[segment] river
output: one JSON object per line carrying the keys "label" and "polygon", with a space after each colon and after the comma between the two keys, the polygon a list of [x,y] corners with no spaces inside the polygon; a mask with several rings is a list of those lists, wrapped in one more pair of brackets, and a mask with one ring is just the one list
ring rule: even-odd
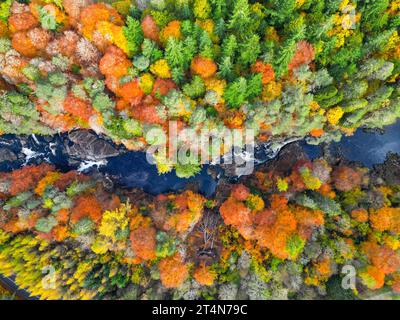
{"label": "river", "polygon": [[[155,166],[148,163],[144,152],[129,151],[114,144],[105,137],[101,137],[100,145],[96,145],[90,153],[90,145],[82,145],[77,148],[71,148],[73,138],[66,134],[61,134],[51,137],[43,137],[34,135],[21,137],[10,135],[0,135],[0,171],[8,171],[16,169],[28,164],[37,164],[45,161],[52,164],[58,169],[62,171],[77,169],[85,173],[94,173],[99,172],[110,177],[122,187],[131,188],[140,188],[152,194],[157,194],[174,191],[182,190],[189,184],[193,183],[198,184],[199,191],[208,197],[214,193],[220,174],[209,174],[208,165],[203,166],[201,172],[192,178],[186,179],[177,178],[173,171],[167,174],[159,175]],[[384,132],[357,130],[353,136],[343,137],[340,142],[330,143],[329,148],[335,152],[339,151],[347,160],[360,162],[369,167],[383,162],[388,152],[400,153],[400,120],[396,124],[386,127]],[[271,150],[267,148],[259,148],[256,157],[258,163],[262,163],[276,156],[278,150]],[[310,158],[316,158],[322,154],[322,146],[309,145],[304,141],[299,141],[301,145]],[[99,147],[104,154],[99,158],[94,158],[96,151]],[[94,140],[93,135],[88,140]]]}

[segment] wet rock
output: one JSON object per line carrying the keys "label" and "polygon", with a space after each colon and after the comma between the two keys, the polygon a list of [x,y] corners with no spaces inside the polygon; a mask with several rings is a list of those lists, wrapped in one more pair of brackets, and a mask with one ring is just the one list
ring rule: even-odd
{"label": "wet rock", "polygon": [[0,148],[0,162],[9,161],[13,161],[17,160],[17,155],[13,152],[10,150],[6,148]]}
{"label": "wet rock", "polygon": [[282,148],[291,143],[297,140],[297,138],[290,139],[281,141],[273,141],[257,145],[253,148],[250,146],[242,150],[236,150],[231,154],[224,156],[224,160],[220,167],[224,169],[224,176],[235,179],[242,176],[250,176],[255,170],[255,166],[259,165],[267,161],[275,158],[280,152]]}
{"label": "wet rock", "polygon": [[[67,152],[70,157],[82,159],[92,160],[96,161],[119,155],[119,151],[108,141],[100,137],[95,133],[91,131],[87,130],[76,130],[68,133],[68,141],[65,142]],[[69,144],[72,142],[72,145]]]}
{"label": "wet rock", "polygon": [[277,157],[269,163],[268,162],[267,166],[270,171],[281,173],[286,173],[291,170],[296,163],[300,160],[307,160],[308,158],[302,147],[298,143],[294,142],[296,143],[291,143],[282,148]]}
{"label": "wet rock", "polygon": [[112,179],[110,178],[111,177],[105,176],[102,182],[103,184],[103,186],[106,190],[111,191],[114,189],[114,183]]}
{"label": "wet rock", "polygon": [[2,148],[4,147],[8,149],[12,149],[13,151],[17,151],[21,149],[21,141],[23,140],[23,136],[21,137],[20,137],[13,135],[4,135],[0,136],[0,148]]}
{"label": "wet rock", "polygon": [[103,189],[108,192],[113,192],[114,190],[115,183],[112,177],[105,173],[102,173],[98,171],[94,171],[91,173],[91,177],[97,181],[101,182]]}
{"label": "wet rock", "polygon": [[[259,167],[258,166],[258,171],[267,172],[273,172],[277,174],[283,176],[287,174],[299,160],[307,160],[308,157],[301,146],[298,142],[293,142],[285,145],[280,149],[278,154],[273,158],[269,161],[266,162]],[[254,179],[254,175],[251,176],[247,177],[246,176],[245,181]]]}
{"label": "wet rock", "polygon": [[400,155],[396,153],[389,152],[386,157],[386,159],[383,164],[375,165],[373,171],[372,175],[375,180],[379,178],[385,181],[389,185],[396,185],[400,184]]}

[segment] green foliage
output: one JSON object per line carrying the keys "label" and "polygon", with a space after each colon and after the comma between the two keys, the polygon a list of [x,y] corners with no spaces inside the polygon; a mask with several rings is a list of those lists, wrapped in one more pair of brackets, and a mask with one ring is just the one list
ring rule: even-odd
{"label": "green foliage", "polygon": [[363,56],[367,56],[373,52],[380,51],[385,47],[385,45],[389,40],[395,31],[394,29],[390,29],[388,30],[384,30],[378,34],[370,35],[366,35],[365,38],[365,43],[362,49],[363,55]]}
{"label": "green foliage", "polygon": [[[41,79],[36,82],[36,89],[35,93],[37,97],[44,100],[48,102],[49,105],[44,107],[49,113],[56,114],[60,113],[63,109],[63,102],[66,97],[67,93],[67,86],[62,84],[66,82],[66,78],[64,74],[56,72],[49,75],[48,80]],[[57,85],[61,85],[58,87]]]}
{"label": "green foliage", "polygon": [[349,289],[343,289],[342,283],[343,279],[339,276],[334,276],[328,280],[326,287],[328,296],[329,299],[336,300],[353,300],[358,299],[354,293],[353,290]]}
{"label": "green foliage", "polygon": [[54,56],[53,56],[52,60],[52,64],[53,64],[59,69],[62,71],[66,71],[67,70],[70,63],[70,61],[68,57],[63,56],[59,54]]}
{"label": "green foliage", "polygon": [[227,80],[231,80],[234,78],[233,63],[232,58],[230,57],[223,57],[222,60],[218,66],[219,69],[218,74],[221,78],[223,78]]}
{"label": "green foliage", "polygon": [[166,11],[168,10],[159,11],[155,10],[151,10],[150,13],[156,22],[156,23],[160,29],[164,27],[171,21],[175,19],[175,15],[171,12]]}
{"label": "green foliage", "polygon": [[238,47],[236,36],[233,34],[232,34],[223,40],[222,45],[222,56],[225,57],[229,57],[233,59],[235,57],[236,51]]}
{"label": "green foliage", "polygon": [[273,62],[275,72],[278,77],[286,74],[288,70],[288,65],[294,54],[296,49],[296,41],[293,39],[287,39],[283,44],[277,51],[278,52],[274,55],[277,57]]}
{"label": "green foliage", "polygon": [[142,44],[142,54],[149,59],[150,63],[152,63],[162,58],[163,57],[163,53],[159,48],[155,42],[149,39],[145,38]]}
{"label": "green foliage", "polygon": [[165,232],[161,231],[159,231],[158,233],[157,231],[156,241],[157,239],[156,256],[159,258],[164,258],[170,256],[172,256],[176,251],[176,244],[177,246],[176,240]]}
{"label": "green foliage", "polygon": [[352,100],[342,103],[341,106],[342,110],[346,113],[350,113],[355,111],[356,110],[361,109],[367,106],[368,105],[368,101],[365,99],[354,99],[356,100]]}
{"label": "green foliage", "polygon": [[193,159],[193,161],[188,161],[188,163],[186,164],[182,164],[178,162],[175,167],[177,177],[182,178],[189,178],[196,175],[197,174],[201,171],[201,167],[198,163],[197,159]]}
{"label": "green foliage", "polygon": [[[28,97],[20,93],[14,91],[10,91],[0,95],[0,130],[8,133],[21,134],[29,134],[33,133],[42,134],[50,134],[52,131],[39,122],[39,114],[34,105],[29,99]],[[8,114],[13,114],[11,118],[7,117]]]}
{"label": "green foliage", "polygon": [[163,97],[162,101],[164,105],[168,108],[168,114],[172,117],[177,117],[182,113],[186,114],[192,111],[193,106],[189,98],[187,97],[182,93],[176,90],[171,90],[167,95]]}
{"label": "green foliage", "polygon": [[75,97],[79,98],[83,100],[86,100],[88,97],[87,92],[85,90],[83,85],[81,84],[76,84],[71,87],[71,91]]}
{"label": "green foliage", "polygon": [[189,42],[193,40],[190,38],[186,38],[185,42],[174,38],[169,38],[166,45],[165,52],[165,58],[167,59],[168,65],[172,68],[173,78],[174,82],[180,83],[183,81],[184,71],[188,69],[190,65],[192,59],[195,53],[194,48],[195,50],[194,44]]}
{"label": "green foliage", "polygon": [[343,94],[344,93],[340,92],[338,94],[330,98],[322,99],[324,100],[319,101],[321,107],[326,108],[328,108],[338,104],[343,100]]}
{"label": "green foliage", "polygon": [[314,96],[315,101],[319,102],[332,98],[337,95],[338,91],[336,87],[332,85],[331,86],[323,88],[317,92]]}
{"label": "green foliage", "polygon": [[272,0],[271,3],[274,9],[274,11],[270,10],[268,10],[268,12],[271,16],[272,19],[278,23],[283,23],[291,19],[295,8],[296,6],[296,1],[294,0]]}
{"label": "green foliage", "polygon": [[115,103],[107,94],[103,93],[100,93],[96,95],[95,96],[92,103],[94,108],[99,111],[102,112],[104,112],[108,110],[112,110],[115,104]]}
{"label": "green foliage", "polygon": [[41,200],[37,199],[29,199],[26,203],[26,205],[25,203],[27,209],[31,210],[37,208],[42,202]]}
{"label": "green foliage", "polygon": [[28,191],[24,192],[22,192],[15,196],[7,200],[7,201],[3,207],[3,210],[9,210],[12,208],[18,207],[25,203],[25,202],[33,196],[32,192]]}
{"label": "green foliage", "polygon": [[233,10],[228,23],[228,28],[238,32],[241,32],[247,28],[251,22],[250,11],[250,7],[248,1],[249,0],[237,0],[234,4]]}
{"label": "green foliage", "polygon": [[313,200],[315,201],[319,209],[326,213],[329,216],[335,216],[340,215],[341,211],[341,209],[340,204],[339,204],[332,199],[329,198],[318,193],[313,192],[312,195]]}
{"label": "green foliage", "polygon": [[329,216],[336,216],[341,213],[341,209],[340,205],[333,200],[329,198],[315,192],[311,192],[310,194],[301,194],[296,197],[295,202],[305,207],[315,210],[321,210]]}
{"label": "green foliage", "polygon": [[50,208],[52,212],[56,214],[59,210],[64,209],[68,209],[73,207],[73,202],[65,193],[56,191],[57,189],[51,187],[47,187],[43,196],[43,198],[45,202],[51,200],[51,206]]}
{"label": "green foliage", "polygon": [[247,82],[247,99],[249,99],[251,100],[255,98],[261,94],[262,88],[262,81],[261,83],[262,78],[262,74],[258,73],[251,77]]}
{"label": "green foliage", "polygon": [[47,11],[44,7],[40,6],[38,6],[39,16],[39,18],[42,28],[49,30],[56,30],[59,26],[59,24],[57,22],[55,17]]}
{"label": "green foliage", "polygon": [[261,74],[257,74],[248,80],[242,77],[229,84],[225,90],[224,97],[228,105],[232,108],[238,108],[247,101],[252,99],[261,93],[262,88],[261,79]]}
{"label": "green foliage", "polygon": [[105,87],[104,82],[104,81],[97,79],[89,77],[86,77],[83,82],[84,87],[88,93],[91,98],[94,98],[97,94],[102,93],[103,93]]}
{"label": "green foliage", "polygon": [[205,92],[205,86],[204,82],[201,77],[197,76],[194,76],[191,82],[186,84],[182,87],[184,94],[188,96],[193,99],[195,99],[203,96]]}
{"label": "green foliage", "polygon": [[356,81],[358,80],[354,80],[344,86],[343,90],[344,98],[349,100],[353,99],[357,99],[363,97],[367,91],[368,89],[368,81],[364,80]]}
{"label": "green foliage", "polygon": [[373,128],[382,128],[385,126],[395,123],[400,116],[400,98],[398,97],[389,103],[391,104],[385,108],[380,109],[368,114],[366,118],[363,122],[366,127]]}
{"label": "green foliage", "polygon": [[193,125],[200,125],[206,120],[207,116],[207,111],[202,107],[198,107],[192,114],[190,118],[190,123]]}
{"label": "green foliage", "polygon": [[150,63],[150,59],[147,57],[143,55],[139,55],[139,56],[134,57],[133,61],[133,65],[140,71],[144,71],[145,70],[149,67]]}
{"label": "green foliage", "polygon": [[390,0],[368,0],[363,3],[363,5],[361,9],[362,13],[362,19],[361,23],[363,28],[367,31],[378,31],[382,29],[386,25],[388,21],[388,13],[385,11],[388,7]]}
{"label": "green foliage", "polygon": [[93,187],[96,184],[92,181],[88,181],[80,182],[74,181],[68,186],[66,190],[66,194],[70,197],[77,195]]}
{"label": "green foliage", "polygon": [[6,38],[0,38],[0,53],[5,53],[11,49],[11,43],[10,39]]}
{"label": "green foliage", "polygon": [[287,252],[288,250],[289,255],[292,260],[295,260],[303,250],[303,249],[305,245],[305,240],[303,240],[300,236],[296,234],[292,234],[287,241],[286,248]]}
{"label": "green foliage", "polygon": [[73,225],[72,232],[77,235],[83,235],[87,234],[93,230],[95,226],[95,224],[90,218],[86,217],[82,218],[78,221],[78,222]]}
{"label": "green foliage", "polygon": [[10,9],[12,2],[12,0],[6,0],[1,3],[0,4],[0,20],[7,22],[10,15]]}
{"label": "green foliage", "polygon": [[[202,30],[198,46],[199,46],[199,50],[198,50],[200,55],[207,58],[212,59],[214,58],[214,49],[212,41],[207,32],[203,31]],[[191,41],[194,43],[185,43],[185,45],[189,45],[193,46],[195,41]]]}
{"label": "green foliage", "polygon": [[247,81],[245,78],[241,77],[228,85],[225,91],[224,96],[225,99],[228,105],[233,108],[238,108],[246,101],[247,95]]}
{"label": "green foliage", "polygon": [[208,1],[209,0],[194,0],[193,5],[193,12],[196,18],[202,19],[206,19],[210,16],[211,12],[211,7]]}
{"label": "green foliage", "polygon": [[66,84],[68,80],[65,74],[61,72],[53,72],[48,75],[48,79],[51,85],[56,86],[61,86]]}
{"label": "green foliage", "polygon": [[142,29],[139,21],[130,16],[128,16],[126,21],[126,25],[122,29],[124,35],[127,41],[127,47],[129,55],[132,56],[138,53],[139,50],[144,38]]}
{"label": "green foliage", "polygon": [[[107,134],[115,139],[122,139],[126,138],[127,139],[132,137],[132,134],[128,132],[125,128],[125,119],[119,116],[111,115],[111,116],[106,118],[105,121],[105,127],[107,130]],[[129,125],[128,128],[129,130]]]}
{"label": "green foliage", "polygon": [[142,134],[142,126],[140,122],[134,119],[126,119],[124,122],[123,127],[126,132],[134,136],[141,136]]}
{"label": "green foliage", "polygon": [[37,231],[45,233],[49,233],[57,224],[57,221],[54,216],[50,215],[49,216],[38,219],[36,223],[35,228]]}
{"label": "green foliage", "polygon": [[253,35],[249,37],[245,41],[241,43],[239,51],[240,52],[240,56],[239,61],[244,65],[252,64],[255,62],[261,51],[260,43],[259,42],[260,40],[258,35]]}

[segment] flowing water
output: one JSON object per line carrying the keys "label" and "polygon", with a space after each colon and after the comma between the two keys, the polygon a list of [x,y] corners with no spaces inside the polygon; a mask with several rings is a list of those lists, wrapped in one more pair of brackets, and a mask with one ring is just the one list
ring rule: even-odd
{"label": "flowing water", "polygon": [[[147,162],[145,152],[130,151],[115,145],[104,137],[100,137],[102,141],[116,152],[110,156],[104,155],[96,159],[87,155],[71,154],[69,147],[73,143],[67,134],[60,134],[52,137],[31,136],[20,137],[13,135],[0,135],[0,171],[8,171],[19,168],[25,165],[46,162],[50,163],[60,170],[65,171],[76,169],[86,173],[99,172],[110,177],[120,186],[130,188],[140,188],[152,194],[157,194],[184,189],[187,185],[193,183],[198,184],[199,191],[208,197],[214,193],[220,174],[210,174],[208,165],[203,166],[201,172],[192,178],[186,179],[178,178],[174,172],[158,175],[156,167]],[[400,153],[400,121],[393,125],[386,127],[384,132],[368,132],[360,129],[352,137],[343,137],[340,142],[331,143],[329,147],[334,151],[339,151],[347,160],[358,161],[369,167],[384,161],[386,155],[389,151]],[[256,149],[256,163],[262,163],[276,156],[279,151],[280,147],[273,149],[267,145]],[[299,141],[301,145],[310,158],[316,158],[322,154],[322,146],[307,145],[305,141]]]}

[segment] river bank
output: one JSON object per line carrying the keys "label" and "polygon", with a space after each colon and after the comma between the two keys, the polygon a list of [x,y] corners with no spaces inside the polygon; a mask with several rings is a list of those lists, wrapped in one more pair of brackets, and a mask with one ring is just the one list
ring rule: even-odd
{"label": "river bank", "polygon": [[[214,195],[207,199],[200,195],[195,185],[189,185],[185,191],[154,196],[141,190],[111,186],[93,175],[77,174],[73,172],[62,173],[46,164],[27,166],[7,174],[0,174],[3,193],[2,219],[0,223],[0,272],[35,295],[47,299],[87,298],[92,299],[189,299],[205,297],[239,299],[374,299],[384,292],[386,297],[396,297],[398,279],[397,266],[400,262],[396,252],[398,206],[400,202],[400,157],[393,154],[370,170],[361,165],[329,153],[318,159],[310,160],[299,143],[292,143],[282,149],[277,157],[260,165],[252,176],[241,176],[238,183],[230,183],[228,179],[220,179]],[[342,267],[351,265],[357,272],[357,292],[343,290],[340,286]],[[51,280],[51,265],[57,269],[56,290],[41,285],[44,279]],[[376,242],[374,236],[379,233],[381,242]]]}
{"label": "river bank", "polygon": [[[219,179],[224,176],[230,176],[227,167],[204,165],[200,173],[188,179],[178,178],[174,171],[162,175],[158,174],[156,166],[148,163],[144,152],[130,151],[123,147],[115,144],[105,136],[97,135],[91,131],[76,130],[70,133],[51,136],[39,136],[33,135],[27,136],[5,135],[0,136],[0,172],[7,172],[29,164],[51,163],[60,171],[78,170],[82,172],[101,176],[109,183],[128,188],[139,188],[151,194],[159,194],[181,190],[192,184],[197,185],[201,193],[210,197],[215,191]],[[395,124],[387,127],[383,132],[358,130],[353,136],[343,137],[340,142],[333,142],[328,145],[310,145],[304,140],[291,143],[298,143],[308,156],[312,159],[319,157],[324,152],[329,152],[345,158],[350,161],[357,161],[370,168],[374,165],[383,162],[388,152],[400,152],[400,121]],[[280,150],[285,148],[285,142],[275,148],[268,144],[258,146],[255,150],[255,164],[259,165],[277,156]]]}

